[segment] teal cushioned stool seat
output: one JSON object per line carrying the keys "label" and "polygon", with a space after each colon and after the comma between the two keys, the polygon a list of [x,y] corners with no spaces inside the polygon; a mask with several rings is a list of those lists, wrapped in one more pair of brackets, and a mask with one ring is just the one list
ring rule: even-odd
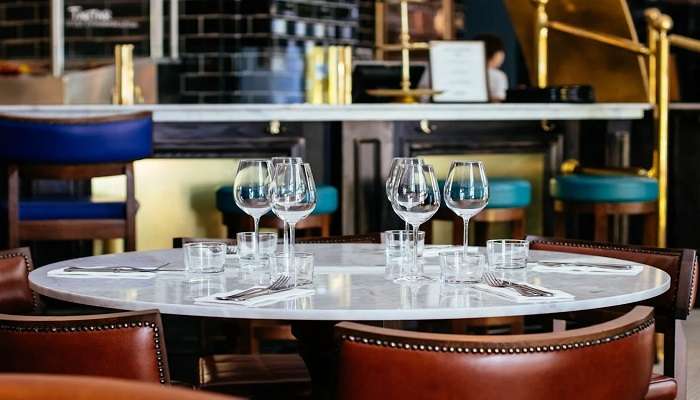
{"label": "teal cushioned stool seat", "polygon": [[[326,214],[330,214],[334,212],[338,209],[338,192],[335,187],[328,185],[319,185],[317,188],[317,203],[312,215]],[[243,212],[235,203],[233,195],[233,186],[225,186],[219,188],[216,193],[216,205],[218,210],[225,214],[232,213],[243,214]]]}
{"label": "teal cushioned stool seat", "polygon": [[562,175],[550,180],[550,192],[555,199],[568,201],[598,203],[647,202],[658,200],[658,182],[654,179],[644,177],[624,176],[600,176],[578,175]]}
{"label": "teal cushioned stool seat", "polygon": [[[521,208],[529,206],[532,196],[532,190],[530,182],[524,179],[494,177],[496,178],[489,178],[489,202],[486,208]],[[444,181],[439,181],[441,193],[444,193]]]}

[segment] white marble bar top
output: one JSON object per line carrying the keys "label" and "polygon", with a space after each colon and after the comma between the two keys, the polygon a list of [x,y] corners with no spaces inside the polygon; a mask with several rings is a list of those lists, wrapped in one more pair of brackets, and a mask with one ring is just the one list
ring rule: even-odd
{"label": "white marble bar top", "polygon": [[650,109],[650,105],[645,103],[548,104],[520,103],[438,104],[383,104],[324,105],[296,104],[217,104],[213,105],[191,104],[136,105],[132,106],[98,105],[36,105],[0,106],[0,113],[13,114],[28,114],[38,116],[66,117],[95,116],[122,112],[153,111],[155,122],[268,122],[273,120],[282,121],[316,122],[329,121],[417,121],[421,120],[474,121],[536,120],[621,120],[642,119],[645,110]]}
{"label": "white marble bar top", "polygon": [[[660,295],[670,288],[670,276],[661,270],[646,265],[637,276],[579,275],[556,273],[537,273],[528,268],[505,273],[505,277],[565,291],[576,296],[573,301],[533,303],[519,303],[465,286],[446,286],[438,282],[399,284],[384,278],[385,255],[382,245],[350,244],[334,245],[297,245],[298,250],[314,252],[316,270],[313,295],[255,308],[232,305],[201,305],[193,303],[194,298],[251,286],[240,270],[227,269],[224,273],[189,281],[184,273],[159,273],[151,279],[61,278],[47,276],[47,271],[71,265],[79,266],[118,265],[144,266],[171,262],[174,267],[183,267],[183,255],[180,249],[129,253],[92,257],[52,264],[33,271],[29,276],[32,288],[41,294],[70,302],[124,310],[158,309],[167,314],[231,318],[300,320],[406,320],[470,318],[542,314],[593,309],[637,302]],[[560,253],[532,251],[529,258],[537,260],[607,261],[619,264],[620,260]],[[426,274],[437,277],[439,273],[438,259],[426,258]]]}

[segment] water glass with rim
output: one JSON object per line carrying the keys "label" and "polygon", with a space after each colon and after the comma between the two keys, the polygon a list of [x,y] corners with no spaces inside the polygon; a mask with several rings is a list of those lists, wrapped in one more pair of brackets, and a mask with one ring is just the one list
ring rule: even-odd
{"label": "water glass with rim", "polygon": [[295,287],[305,286],[309,286],[313,285],[314,269],[314,258],[312,253],[302,252],[297,252],[292,256],[285,254],[277,254],[272,257],[271,262],[271,268],[270,281],[273,282],[281,276],[287,276],[291,277],[291,285]]}
{"label": "water glass with rim", "polygon": [[200,274],[219,273],[224,271],[224,266],[226,259],[226,243],[213,241],[211,242],[195,242],[185,243],[183,246],[185,270],[187,274]]}
{"label": "water glass with rim", "polygon": [[443,283],[452,284],[477,283],[481,281],[486,265],[485,256],[481,254],[469,254],[462,251],[439,252],[441,275],[441,280]]}
{"label": "water glass with rim", "polygon": [[527,261],[529,254],[529,242],[525,240],[505,239],[487,240],[487,252],[489,267],[497,269],[521,269],[526,267]]}

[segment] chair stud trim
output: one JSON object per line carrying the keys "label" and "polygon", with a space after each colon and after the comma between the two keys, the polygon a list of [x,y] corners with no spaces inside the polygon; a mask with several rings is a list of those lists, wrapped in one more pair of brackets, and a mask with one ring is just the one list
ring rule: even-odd
{"label": "chair stud trim", "polygon": [[[23,257],[26,267],[27,277],[32,270],[33,272],[33,264],[31,258],[26,254],[22,252],[12,252],[10,253],[0,254],[0,259],[8,259],[18,257]],[[31,289],[32,301],[32,308],[36,313],[40,307],[39,303],[39,299],[36,293]]]}
{"label": "chair stud trim", "polygon": [[97,325],[93,324],[87,325],[72,325],[59,327],[51,326],[20,326],[7,323],[0,323],[0,331],[22,332],[45,333],[61,333],[81,331],[102,331],[120,329],[139,328],[144,327],[153,329],[153,335],[154,345],[156,352],[157,369],[159,374],[159,380],[161,384],[166,384],[163,357],[160,344],[160,337],[159,330],[156,324],[151,322],[136,321],[114,324],[103,324]]}
{"label": "chair stud trim", "polygon": [[[567,247],[596,249],[628,252],[645,254],[658,255],[662,254],[663,255],[673,256],[678,254],[671,251],[662,251],[665,249],[659,249],[655,251],[645,249],[626,247],[621,247],[612,245],[608,246],[604,246],[581,243],[576,243],[557,241],[532,240],[533,243],[539,243],[547,245],[551,245]],[[689,296],[688,301],[690,305],[687,312],[686,317],[689,316],[693,307],[692,303],[694,286],[694,282],[695,274],[691,274],[691,281],[692,285],[689,291]],[[672,290],[673,297],[672,299],[674,304],[678,302],[677,290]],[[675,281],[677,282],[680,280],[681,268],[678,268],[676,272]],[[697,264],[697,258],[695,267]]]}
{"label": "chair stud trim", "polygon": [[496,346],[462,347],[449,347],[437,345],[430,345],[406,343],[377,339],[345,334],[341,335],[341,340],[377,346],[389,347],[397,349],[412,351],[487,354],[508,354],[553,352],[577,349],[605,344],[637,334],[647,329],[653,325],[655,321],[654,317],[650,317],[640,324],[625,331],[624,332],[601,338],[596,339],[537,346],[510,346],[506,344],[501,344]]}

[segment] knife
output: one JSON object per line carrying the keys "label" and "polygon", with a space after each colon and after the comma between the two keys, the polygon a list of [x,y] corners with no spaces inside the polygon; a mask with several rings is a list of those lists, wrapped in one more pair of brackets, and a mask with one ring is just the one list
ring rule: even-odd
{"label": "knife", "polygon": [[625,264],[608,264],[596,263],[584,262],[580,263],[574,262],[563,262],[541,261],[534,261],[534,262],[545,266],[552,267],[564,267],[568,266],[583,267],[591,267],[604,269],[619,270],[631,270],[633,265]]}

